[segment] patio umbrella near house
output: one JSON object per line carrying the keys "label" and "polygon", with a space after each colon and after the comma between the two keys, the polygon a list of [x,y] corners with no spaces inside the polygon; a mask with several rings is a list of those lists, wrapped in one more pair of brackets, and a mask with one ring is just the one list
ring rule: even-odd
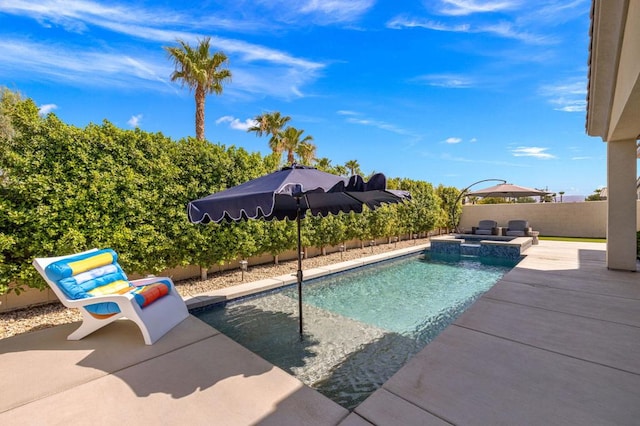
{"label": "patio umbrella near house", "polygon": [[492,197],[515,198],[520,197],[543,196],[552,194],[553,193],[530,188],[524,187],[508,183],[503,183],[487,188],[466,193],[467,196],[488,197]]}
{"label": "patio umbrella near house", "polygon": [[188,203],[188,216],[191,223],[233,222],[251,219],[279,220],[288,219],[297,221],[298,270],[297,275],[299,318],[299,329],[301,338],[303,333],[302,310],[302,285],[303,277],[301,252],[300,221],[308,211],[313,215],[326,215],[353,211],[361,213],[365,204],[372,210],[386,203],[395,203],[410,199],[410,194],[405,191],[386,190],[386,177],[380,173],[373,175],[367,183],[359,175],[347,178],[320,171],[314,168],[294,164],[280,170],[225,190]]}

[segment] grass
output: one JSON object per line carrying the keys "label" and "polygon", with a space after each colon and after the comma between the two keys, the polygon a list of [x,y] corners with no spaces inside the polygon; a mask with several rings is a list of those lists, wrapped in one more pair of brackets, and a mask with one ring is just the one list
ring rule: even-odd
{"label": "grass", "polygon": [[606,243],[606,238],[589,238],[567,237],[545,236],[540,236],[539,239],[542,240],[554,241],[577,242],[589,242]]}

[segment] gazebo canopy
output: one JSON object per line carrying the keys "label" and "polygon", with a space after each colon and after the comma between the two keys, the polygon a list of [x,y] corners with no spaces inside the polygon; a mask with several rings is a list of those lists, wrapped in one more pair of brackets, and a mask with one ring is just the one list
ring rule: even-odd
{"label": "gazebo canopy", "polygon": [[530,188],[524,187],[508,183],[504,183],[476,191],[469,192],[465,195],[471,196],[484,197],[494,197],[515,198],[520,197],[541,196],[550,195],[553,193]]}

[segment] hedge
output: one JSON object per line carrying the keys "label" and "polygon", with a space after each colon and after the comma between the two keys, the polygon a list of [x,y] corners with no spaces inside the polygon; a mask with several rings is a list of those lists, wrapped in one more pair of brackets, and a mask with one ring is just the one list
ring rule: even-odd
{"label": "hedge", "polygon": [[[53,113],[41,118],[34,102],[5,89],[0,100],[0,294],[10,291],[19,292],[25,285],[42,289],[46,285],[30,264],[34,257],[68,254],[94,247],[110,247],[118,252],[125,270],[142,274],[151,273],[181,265],[195,264],[205,267],[263,253],[277,254],[296,247],[294,223],[253,221],[234,224],[193,225],[187,219],[186,206],[189,201],[238,184],[272,171],[278,167],[273,156],[250,153],[241,148],[187,138],[175,141],[159,133],[121,129],[106,121],[81,128],[65,124]],[[361,214],[342,214],[325,218],[309,217],[303,220],[303,244],[321,247],[356,238],[362,240],[409,233],[424,232],[447,225],[448,218],[441,199],[431,184],[407,179],[389,179],[388,187],[412,191],[412,203],[388,206]],[[449,194],[454,188],[444,190],[440,186],[439,191]]]}

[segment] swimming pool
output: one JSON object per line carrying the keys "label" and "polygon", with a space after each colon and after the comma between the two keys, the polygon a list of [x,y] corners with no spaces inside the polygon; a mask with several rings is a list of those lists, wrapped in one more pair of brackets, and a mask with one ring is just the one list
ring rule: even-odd
{"label": "swimming pool", "polygon": [[408,256],[305,282],[303,288],[305,337],[301,342],[297,330],[297,293],[294,287],[193,313],[198,317],[254,352],[293,375],[348,409],[352,409],[379,387],[468,307],[471,303],[492,286],[517,263],[463,256],[452,259],[444,258],[433,259],[428,254]]}

